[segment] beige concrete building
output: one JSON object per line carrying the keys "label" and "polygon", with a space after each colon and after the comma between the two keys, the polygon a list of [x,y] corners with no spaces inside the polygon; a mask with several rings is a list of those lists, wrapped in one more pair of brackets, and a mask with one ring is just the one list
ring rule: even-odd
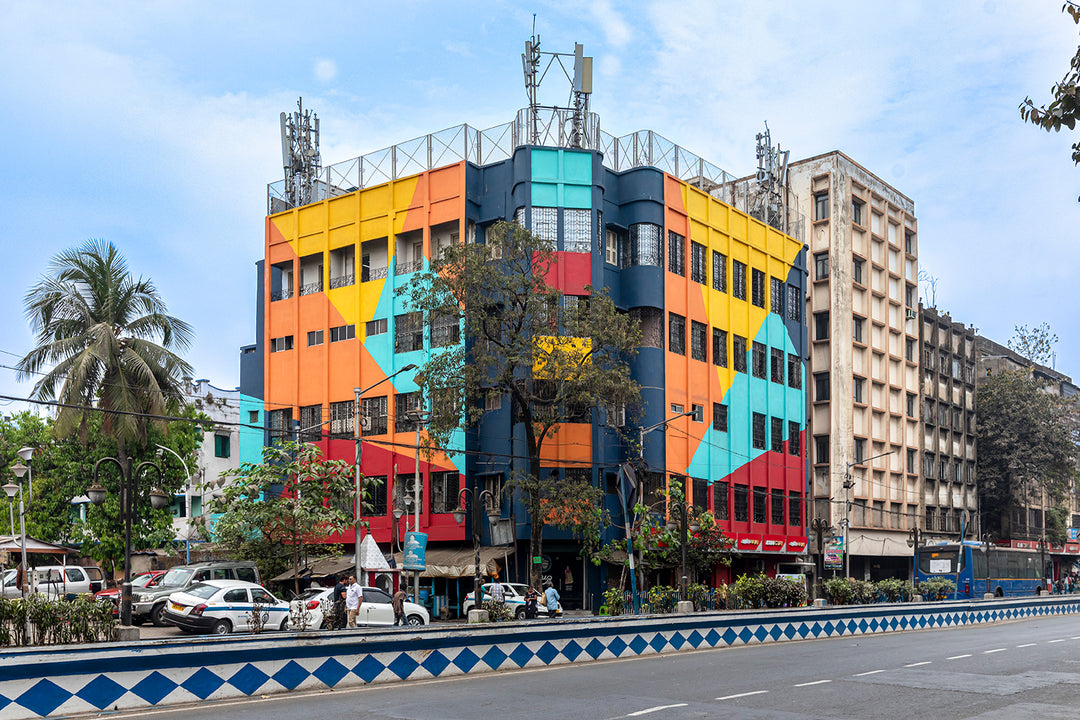
{"label": "beige concrete building", "polygon": [[809,431],[808,437],[814,517],[826,519],[832,533],[842,536],[847,525],[850,573],[859,578],[908,577],[911,571],[909,532],[923,515],[920,469],[918,271],[917,225],[913,201],[839,151],[790,163],[789,186],[798,199],[797,211],[807,218],[808,270],[807,314],[810,344],[808,372]]}

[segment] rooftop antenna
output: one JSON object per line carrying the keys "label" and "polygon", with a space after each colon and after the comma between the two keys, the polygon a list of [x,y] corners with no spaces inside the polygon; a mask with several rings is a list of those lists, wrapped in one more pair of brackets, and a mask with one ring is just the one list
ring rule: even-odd
{"label": "rooftop antenna", "polygon": [[[526,94],[529,102],[527,122],[527,144],[542,145],[546,135],[552,133],[553,127],[545,127],[541,121],[541,111],[548,110],[554,119],[558,119],[558,133],[555,138],[556,144],[576,148],[593,146],[595,138],[590,138],[589,109],[589,99],[592,92],[592,72],[593,58],[584,56],[582,44],[576,42],[573,54],[540,51],[540,37],[535,30],[536,16],[534,12],[533,19],[533,33],[526,43],[522,58]],[[570,86],[570,95],[565,105],[542,105],[539,98],[539,90],[548,73],[555,66],[562,71]]]}
{"label": "rooftop antenna", "polygon": [[305,205],[317,200],[316,187],[321,168],[321,156],[319,148],[319,118],[312,110],[303,110],[302,97],[297,101],[297,111],[290,114],[283,112],[280,115],[282,154],[285,177],[285,194],[293,207]]}
{"label": "rooftop antenna", "polygon": [[771,134],[766,121],[765,132],[756,134],[757,147],[756,152],[758,164],[755,180],[756,186],[753,191],[750,214],[754,217],[779,230],[786,232],[786,200],[789,151],[782,151],[778,143],[774,148],[771,142]]}

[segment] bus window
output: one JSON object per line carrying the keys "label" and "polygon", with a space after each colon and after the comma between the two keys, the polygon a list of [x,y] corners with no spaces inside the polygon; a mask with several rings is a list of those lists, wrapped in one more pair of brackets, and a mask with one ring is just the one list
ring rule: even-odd
{"label": "bus window", "polygon": [[973,559],[973,576],[978,579],[983,579],[987,578],[988,564],[985,552],[975,551],[972,553]]}
{"label": "bus window", "polygon": [[919,560],[919,569],[922,573],[930,575],[949,574],[955,574],[964,568],[958,568],[958,560],[959,554],[957,548],[953,547],[948,549],[928,548],[920,549]]}

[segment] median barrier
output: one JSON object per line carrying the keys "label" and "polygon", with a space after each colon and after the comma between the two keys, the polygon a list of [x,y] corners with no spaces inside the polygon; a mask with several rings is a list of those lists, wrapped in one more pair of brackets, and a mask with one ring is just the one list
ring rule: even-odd
{"label": "median barrier", "polygon": [[294,692],[349,688],[364,685],[762,643],[983,624],[1041,616],[1080,613],[1080,596],[1000,600],[813,607],[774,610],[713,612],[684,615],[627,616],[391,629],[173,638],[89,645],[7,649],[0,652],[0,720],[78,715]]}

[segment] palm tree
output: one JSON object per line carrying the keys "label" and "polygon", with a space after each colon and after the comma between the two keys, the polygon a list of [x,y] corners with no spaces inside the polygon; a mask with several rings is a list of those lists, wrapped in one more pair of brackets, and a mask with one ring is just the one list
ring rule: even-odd
{"label": "palm tree", "polygon": [[172,351],[188,349],[193,336],[191,325],[167,313],[166,305],[151,280],[132,277],[123,256],[111,242],[92,240],[54,256],[48,272],[25,294],[25,313],[37,337],[37,346],[18,362],[18,380],[37,379],[31,396],[40,399],[56,399],[60,404],[53,433],[60,439],[77,432],[81,442],[87,439],[87,408],[95,406],[104,411],[103,431],[116,439],[121,460],[126,462],[125,444],[145,442],[148,415],[162,415],[176,401],[182,401],[183,377],[191,374],[191,365]]}

